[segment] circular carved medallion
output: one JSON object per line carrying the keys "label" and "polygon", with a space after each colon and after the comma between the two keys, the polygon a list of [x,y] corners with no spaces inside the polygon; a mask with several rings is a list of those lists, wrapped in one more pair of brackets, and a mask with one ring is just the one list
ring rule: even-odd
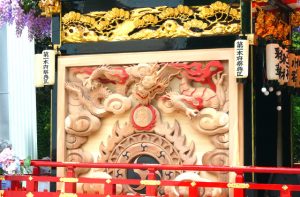
{"label": "circular carved medallion", "polygon": [[[128,169],[126,175],[128,179],[140,179],[145,180],[147,179],[148,171],[149,170],[135,169]],[[142,154],[133,159],[130,163],[139,164],[159,164],[159,161],[153,157],[149,155],[145,154]],[[130,189],[137,193],[144,194],[146,193],[146,189],[144,185],[129,185]],[[162,177],[162,171],[160,170],[161,171],[156,171],[155,174],[156,180],[160,180]]]}
{"label": "circular carved medallion", "polygon": [[[119,126],[118,122],[116,122],[112,135],[109,137],[107,147],[101,142],[100,149],[101,155],[97,161],[101,163],[127,163],[164,164],[183,165],[196,164],[197,157],[194,154],[194,141],[190,145],[186,144],[185,136],[180,134],[180,128],[178,122],[174,123],[173,127],[171,127],[167,124],[157,126],[154,130],[141,132],[133,128],[131,124],[127,124],[123,127]],[[144,180],[148,174],[148,170],[130,169],[109,169],[102,169],[113,177],[123,179],[125,178],[130,179],[140,179]],[[135,194],[137,193],[144,194],[146,189],[142,186],[136,185],[123,185],[118,187],[117,194],[126,193],[130,193]],[[155,173],[156,179],[172,180],[181,173],[181,171],[171,170],[165,170],[161,171],[157,170]],[[158,187],[158,195],[164,195],[164,187]],[[164,130],[164,136],[162,133]]]}
{"label": "circular carved medallion", "polygon": [[131,117],[131,122],[135,129],[140,130],[150,130],[154,127],[156,120],[156,113],[155,108],[151,105],[146,106],[142,105],[138,105],[132,110]]}
{"label": "circular carved medallion", "polygon": [[[111,153],[109,158],[107,162],[116,163],[149,163],[169,164],[182,165],[183,163],[179,152],[173,145],[173,144],[166,139],[156,134],[146,132],[148,133],[137,133],[127,137],[123,139],[120,143],[116,145]],[[120,169],[107,169],[108,175],[109,173],[112,177],[121,178],[129,178],[146,179],[148,171],[136,169],[132,170]],[[156,171],[155,173],[157,179],[173,179],[182,172],[180,171],[163,170],[165,171]],[[127,192],[138,193],[142,194],[145,192],[144,187],[140,187],[133,185],[123,185],[123,191]],[[163,191],[163,189],[159,187],[159,191]]]}

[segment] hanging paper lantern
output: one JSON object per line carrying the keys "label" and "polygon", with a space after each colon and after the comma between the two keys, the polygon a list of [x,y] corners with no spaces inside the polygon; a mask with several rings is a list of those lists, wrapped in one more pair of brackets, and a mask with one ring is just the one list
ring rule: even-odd
{"label": "hanging paper lantern", "polygon": [[279,79],[279,75],[277,73],[276,69],[279,65],[279,61],[277,57],[277,51],[278,51],[280,47],[279,44],[275,43],[271,43],[266,45],[266,75],[268,80],[277,80]]}
{"label": "hanging paper lantern", "polygon": [[288,49],[280,46],[276,43],[271,43],[266,45],[266,71],[267,79],[270,80],[278,80],[279,84],[283,85],[284,84],[288,82],[288,71],[289,67],[288,62]]}
{"label": "hanging paper lantern", "polygon": [[239,39],[235,41],[234,46],[234,69],[235,77],[238,78],[247,78],[248,76],[249,52],[249,41],[244,39]]}
{"label": "hanging paper lantern", "polygon": [[42,54],[35,54],[34,71],[35,87],[44,87],[43,75],[42,58]]}
{"label": "hanging paper lantern", "polygon": [[276,67],[277,75],[278,73],[279,77],[278,81],[280,85],[284,85],[284,84],[288,83],[289,80],[288,75],[289,66],[288,61],[288,49],[286,48],[280,47],[277,56],[278,56],[277,58],[279,61],[279,67]]}
{"label": "hanging paper lantern", "polygon": [[42,55],[43,74],[43,81],[44,85],[53,85],[55,82],[55,54],[54,50],[43,50]]}

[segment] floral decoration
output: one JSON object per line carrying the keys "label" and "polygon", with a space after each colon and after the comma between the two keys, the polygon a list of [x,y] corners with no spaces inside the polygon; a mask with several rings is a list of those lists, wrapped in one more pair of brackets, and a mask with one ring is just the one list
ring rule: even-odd
{"label": "floral decoration", "polygon": [[0,29],[3,25],[7,24],[16,24],[16,32],[17,36],[21,36],[22,32],[26,26],[28,28],[28,32],[29,40],[37,39],[38,40],[42,40],[46,38],[51,36],[50,32],[51,26],[51,18],[48,18],[40,16],[40,11],[37,5],[39,1],[33,0],[0,0]]}
{"label": "floral decoration", "polygon": [[17,157],[12,149],[11,144],[4,140],[0,140],[0,175],[5,175],[22,174],[26,174],[31,173],[30,164],[31,159],[28,157],[23,161],[23,165],[21,167],[21,163],[19,157]]}
{"label": "floral decoration", "polygon": [[0,173],[3,174],[20,174],[21,170],[20,169],[20,161],[18,157],[14,156],[13,150],[9,148],[5,148],[0,154]]}

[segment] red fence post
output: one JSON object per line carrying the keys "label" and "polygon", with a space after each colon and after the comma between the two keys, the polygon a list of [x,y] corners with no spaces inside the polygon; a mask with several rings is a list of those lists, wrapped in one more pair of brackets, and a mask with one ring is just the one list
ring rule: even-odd
{"label": "red fence post", "polygon": [[[31,176],[28,176],[28,180],[26,180],[26,191],[31,191],[29,192],[37,191],[38,189],[38,182],[34,180],[35,179]],[[37,176],[41,175],[40,174],[40,172],[39,167],[35,167],[37,166],[33,167],[32,174],[32,175]]]}
{"label": "red fence post", "polygon": [[107,179],[105,184],[104,185],[104,194],[107,195],[115,195],[116,193],[116,184],[111,184],[111,180],[109,179]]}
{"label": "red fence post", "polygon": [[189,188],[189,196],[196,197],[200,196],[198,194],[198,187],[196,187],[196,183],[195,182],[191,182],[191,186]]}
{"label": "red fence post", "polygon": [[[157,194],[157,186],[156,186],[158,182],[153,182],[153,184],[150,184],[148,183],[152,183],[150,182],[146,182],[149,184],[150,185],[146,185],[146,195],[149,196],[156,196]],[[155,173],[156,169],[152,168],[149,168],[148,171],[148,180],[152,180],[155,181],[156,179]]]}
{"label": "red fence post", "polygon": [[13,180],[12,182],[11,180],[11,189],[16,191],[20,189],[21,187],[21,183],[22,182]]}
{"label": "red fence post", "polygon": [[28,176],[28,180],[26,182],[26,191],[31,192],[35,191],[37,188],[37,183],[34,181],[33,180],[32,176]]}
{"label": "red fence post", "polygon": [[288,186],[287,185],[283,185],[282,188],[283,190],[280,191],[280,197],[291,197],[291,194],[289,190],[288,191]]}
{"label": "red fence post", "polygon": [[[244,197],[245,195],[244,189],[240,188],[234,188],[234,197]],[[244,177],[242,173],[237,173],[235,181],[237,183],[244,183]]]}
{"label": "red fence post", "polygon": [[[70,181],[67,179],[65,182],[65,192],[68,193],[76,193],[76,181]],[[73,166],[69,166],[68,168],[67,166],[67,172],[66,174],[67,178],[71,178],[75,178],[75,173],[74,168]]]}

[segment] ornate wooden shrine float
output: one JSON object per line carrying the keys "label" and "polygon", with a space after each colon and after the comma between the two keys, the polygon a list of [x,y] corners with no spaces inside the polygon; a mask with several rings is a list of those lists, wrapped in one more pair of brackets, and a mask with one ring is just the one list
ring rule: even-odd
{"label": "ornate wooden shrine float", "polygon": [[[233,54],[233,49],[223,49],[137,52],[59,56],[58,61],[58,119],[58,161],[109,163],[188,165],[240,165],[242,157],[239,149],[241,141],[242,125],[239,125],[238,87],[233,74]],[[220,2],[214,2],[209,5],[199,6],[178,5],[175,7],[163,6],[135,8],[130,10],[119,8],[113,8],[106,11],[94,11],[83,13],[71,11],[62,15],[61,26],[61,41],[65,43],[102,42],[168,38],[172,43],[172,38],[181,37],[199,37],[217,34],[222,35],[232,35],[240,32],[240,7]],[[229,173],[188,173],[181,170],[155,172],[157,179],[172,180],[183,180],[196,179],[208,182],[229,180]],[[89,169],[77,169],[76,176],[93,177],[103,176],[109,178],[131,179],[136,178],[145,179],[148,171],[142,170],[110,169],[97,170]],[[145,187],[133,185],[118,185],[116,193],[145,193]],[[77,184],[77,191],[92,193],[94,188],[89,184]],[[158,188],[160,194],[172,193],[176,191],[164,186]],[[217,196],[226,194],[227,190],[213,189]],[[125,42],[122,46],[127,47]]]}
{"label": "ornate wooden shrine float", "polygon": [[[57,168],[57,176],[6,176],[8,180],[26,180],[26,188],[21,189],[17,186],[11,190],[3,191],[4,196],[143,196],[245,196],[245,189],[252,190],[268,189],[280,191],[281,196],[291,196],[291,192],[300,190],[299,185],[246,183],[243,178],[246,173],[299,173],[299,169],[244,167],[244,136],[245,106],[244,84],[239,82],[247,81],[249,56],[248,43],[253,45],[255,40],[251,30],[251,2],[243,2],[147,1],[112,1],[108,2],[94,1],[46,1],[39,3],[45,16],[52,17],[53,34],[52,39],[54,50],[57,54],[57,125],[56,129],[57,141],[57,162],[32,161],[32,166],[49,166]],[[36,185],[38,181],[57,182],[55,192],[38,192]],[[257,14],[257,30],[266,31],[259,24],[265,25],[261,15]],[[289,32],[285,31],[281,34],[285,38]],[[261,33],[257,36],[264,37],[268,32]],[[238,36],[240,41],[233,45]]]}

